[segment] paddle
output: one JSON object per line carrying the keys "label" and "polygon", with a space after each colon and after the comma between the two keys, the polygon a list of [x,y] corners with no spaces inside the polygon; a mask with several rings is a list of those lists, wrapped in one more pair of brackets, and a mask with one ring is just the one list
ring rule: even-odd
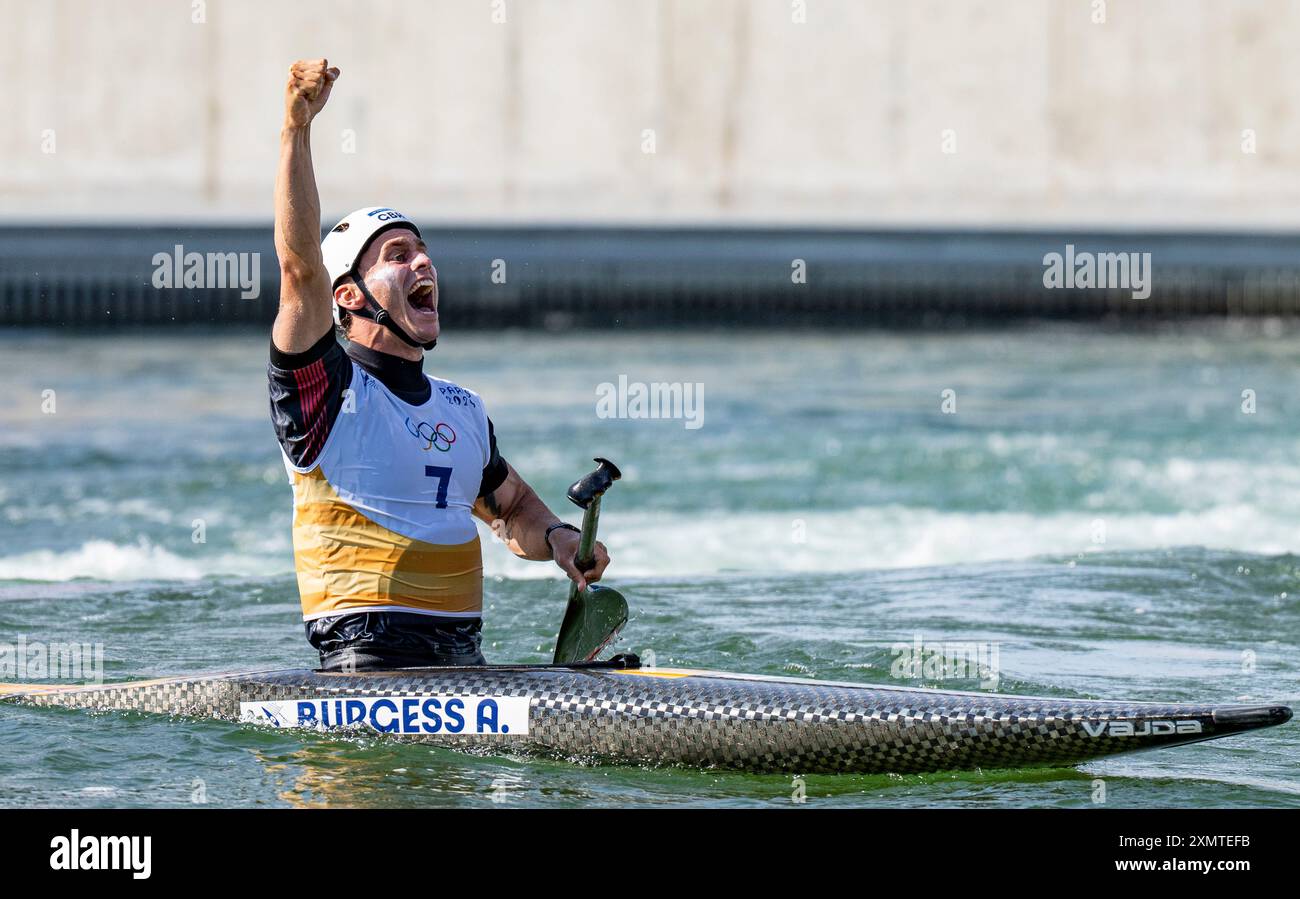
{"label": "paddle", "polygon": [[[592,583],[586,590],[579,591],[576,583],[571,581],[565,615],[557,639],[553,663],[590,661],[615,638],[628,619],[628,607],[625,598],[615,589]],[[576,482],[567,490],[567,498],[584,511],[576,562],[578,569],[585,572],[593,562],[601,497],[622,474],[608,459],[596,458],[598,468]]]}

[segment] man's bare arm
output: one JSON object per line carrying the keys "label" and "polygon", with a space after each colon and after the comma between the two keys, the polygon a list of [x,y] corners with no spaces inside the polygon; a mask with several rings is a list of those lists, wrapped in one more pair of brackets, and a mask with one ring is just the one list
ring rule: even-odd
{"label": "man's bare arm", "polygon": [[320,248],[320,204],[311,156],[310,125],[327,100],[340,70],[328,67],[327,59],[294,62],[286,85],[285,114],[275,192],[275,245],[281,273],[280,305],[271,336],[276,347],[287,354],[306,351],[330,329],[332,321],[332,291]]}
{"label": "man's bare arm", "polygon": [[589,582],[598,581],[609,563],[609,556],[603,544],[597,542],[593,567],[581,573],[574,564],[580,536],[572,530],[558,529],[552,532],[548,543],[545,530],[560,520],[543,502],[512,466],[507,463],[508,477],[494,492],[477,500],[473,510],[476,516],[487,523],[515,555],[534,561],[554,560],[557,565],[584,590]]}

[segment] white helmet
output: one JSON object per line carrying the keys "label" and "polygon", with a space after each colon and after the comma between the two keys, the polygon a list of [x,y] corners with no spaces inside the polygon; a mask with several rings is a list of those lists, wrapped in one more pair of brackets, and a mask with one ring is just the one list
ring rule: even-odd
{"label": "white helmet", "polygon": [[365,207],[350,213],[330,230],[322,242],[321,249],[332,286],[336,286],[339,279],[353,271],[359,259],[373,238],[382,232],[394,228],[406,228],[420,236],[419,228],[399,211],[385,207]]}
{"label": "white helmet", "polygon": [[[336,287],[341,278],[354,272],[357,263],[374,237],[387,230],[394,228],[406,228],[421,236],[418,227],[399,211],[386,207],[366,207],[354,211],[337,223],[327,234],[321,244],[322,255],[331,283],[331,288]],[[333,309],[335,321],[339,321],[340,309],[335,303]]]}
{"label": "white helmet", "polygon": [[[340,279],[355,272],[356,265],[372,240],[382,232],[396,228],[406,228],[421,237],[418,227],[399,211],[386,207],[365,207],[352,212],[334,226],[326,235],[321,244],[322,257],[333,288],[337,286]],[[366,301],[366,307],[353,313],[373,320],[389,329],[409,345],[431,349],[437,342],[421,343],[407,335],[378,304],[359,276],[356,281]],[[334,302],[333,313],[336,324],[340,323],[340,307]]]}

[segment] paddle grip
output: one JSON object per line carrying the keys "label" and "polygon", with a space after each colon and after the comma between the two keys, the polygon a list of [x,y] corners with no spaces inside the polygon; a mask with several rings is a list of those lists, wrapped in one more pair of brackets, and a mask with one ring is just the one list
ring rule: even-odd
{"label": "paddle grip", "polygon": [[575,563],[579,571],[584,572],[594,563],[596,538],[601,498],[597,496],[591,500],[584,512],[581,530],[580,540]]}

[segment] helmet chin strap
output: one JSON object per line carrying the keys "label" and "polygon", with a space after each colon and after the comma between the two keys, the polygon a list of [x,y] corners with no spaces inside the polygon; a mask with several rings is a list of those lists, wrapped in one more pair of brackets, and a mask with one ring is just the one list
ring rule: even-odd
{"label": "helmet chin strap", "polygon": [[350,277],[360,290],[366,302],[366,308],[357,310],[349,310],[353,315],[373,321],[377,324],[388,329],[407,345],[428,350],[434,349],[437,342],[436,338],[428,343],[423,343],[413,338],[393,320],[390,314],[377,302],[360,277],[353,272]]}

